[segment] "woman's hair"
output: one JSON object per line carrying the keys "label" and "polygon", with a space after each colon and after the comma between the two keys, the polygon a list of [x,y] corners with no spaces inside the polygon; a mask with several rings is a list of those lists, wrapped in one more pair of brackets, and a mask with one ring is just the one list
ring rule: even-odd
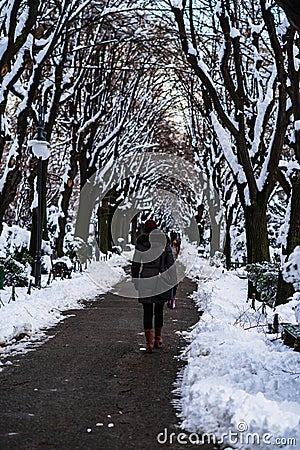
{"label": "woman's hair", "polygon": [[144,230],[147,231],[151,231],[158,228],[157,225],[156,221],[152,219],[150,219],[146,221],[144,225]]}

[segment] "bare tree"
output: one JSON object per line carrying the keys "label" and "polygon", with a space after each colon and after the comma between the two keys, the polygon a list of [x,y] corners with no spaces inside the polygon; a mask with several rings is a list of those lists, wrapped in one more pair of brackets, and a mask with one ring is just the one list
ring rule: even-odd
{"label": "bare tree", "polygon": [[277,4],[283,8],[287,16],[295,28],[300,29],[300,17],[299,2],[296,0],[275,0]]}
{"label": "bare tree", "polygon": [[291,113],[288,106],[287,69],[289,62],[288,55],[283,44],[288,32],[280,23],[280,13],[267,8],[265,0],[239,3],[222,0],[221,2],[184,1],[180,2],[171,1],[171,6],[177,23],[183,50],[190,65],[200,81],[202,95],[207,114],[220,144],[236,185],[245,216],[248,262],[255,262],[269,259],[269,246],[266,215],[268,200],[276,184],[283,177],[278,166],[284,146]]}

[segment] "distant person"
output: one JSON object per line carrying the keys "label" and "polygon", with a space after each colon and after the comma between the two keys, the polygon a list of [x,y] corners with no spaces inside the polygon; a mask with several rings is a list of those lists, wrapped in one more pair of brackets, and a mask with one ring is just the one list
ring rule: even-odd
{"label": "distant person", "polygon": [[[171,247],[169,241],[164,233],[158,229],[157,224],[154,220],[147,220],[144,225],[144,232],[137,239],[131,270],[133,281],[139,293],[139,301],[143,306],[144,315],[143,320],[146,342],[146,353],[152,353],[153,347],[157,349],[161,347],[162,343],[163,312],[164,304],[174,298],[176,290],[177,284],[176,272],[174,264],[174,259]],[[169,283],[165,283],[158,275],[166,271],[164,278]],[[153,313],[154,315],[154,323],[155,333],[153,346]]]}
{"label": "distant person", "polygon": [[180,235],[181,234],[177,233],[174,240],[173,241],[173,247],[175,248],[176,256],[178,256],[180,251],[181,244],[181,240]]}
{"label": "distant person", "polygon": [[171,245],[173,246],[173,242],[176,238],[177,233],[173,230],[170,232]]}

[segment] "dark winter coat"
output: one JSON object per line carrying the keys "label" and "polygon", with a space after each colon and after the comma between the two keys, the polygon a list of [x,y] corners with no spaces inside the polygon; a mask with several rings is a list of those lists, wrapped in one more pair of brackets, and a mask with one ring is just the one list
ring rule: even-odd
{"label": "dark winter coat", "polygon": [[[139,303],[160,303],[171,299],[175,294],[177,283],[176,272],[172,250],[163,232],[159,230],[155,230],[150,233],[144,233],[137,238],[133,260],[131,269],[133,281],[139,292]],[[161,279],[161,273],[165,272],[165,281]]]}

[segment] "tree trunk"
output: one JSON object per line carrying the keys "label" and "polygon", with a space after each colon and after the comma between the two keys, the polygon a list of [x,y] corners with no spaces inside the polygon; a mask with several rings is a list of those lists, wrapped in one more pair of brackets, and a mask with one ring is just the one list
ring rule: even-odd
{"label": "tree trunk", "polygon": [[10,205],[15,198],[18,186],[21,180],[22,176],[19,164],[19,160],[16,160],[16,167],[8,173],[2,192],[0,194],[0,234],[3,229],[3,222],[5,214]]}
{"label": "tree trunk", "polygon": [[204,211],[204,204],[200,204],[197,209],[197,213],[195,217],[195,219],[197,223],[199,236],[199,240],[198,245],[200,245],[203,243],[204,237],[204,227],[202,223]]}
{"label": "tree trunk", "polygon": [[109,236],[109,217],[110,213],[109,209],[108,200],[105,198],[102,199],[102,204],[100,208],[100,215],[99,213],[100,219],[100,250],[101,252],[106,254],[110,249]]}
{"label": "tree trunk", "polygon": [[291,283],[287,283],[283,278],[282,273],[282,271],[280,271],[278,281],[276,298],[274,307],[275,306],[276,306],[287,303],[289,298],[293,295],[294,291],[293,285]]}
{"label": "tree trunk", "polygon": [[78,172],[78,168],[76,152],[72,151],[70,158],[70,163],[69,161],[70,168],[68,172],[68,179],[64,186],[64,191],[63,189],[60,205],[63,215],[59,217],[58,221],[59,227],[59,232],[58,237],[56,243],[56,251],[58,256],[60,257],[64,255],[63,246],[64,239],[66,232],[66,223],[67,223],[70,200],[73,190],[74,180]]}
{"label": "tree trunk", "polygon": [[[249,264],[266,261],[270,262],[269,242],[267,228],[266,203],[262,201],[261,202],[257,201],[250,206],[245,206],[244,208],[247,254],[247,259]],[[251,298],[254,293],[258,300],[259,298],[259,294],[251,281],[248,281],[248,298]]]}
{"label": "tree trunk", "polygon": [[221,230],[221,220],[220,213],[221,207],[219,197],[214,193],[212,196],[211,191],[211,187],[208,185],[204,192],[206,194],[208,201],[211,230],[210,252],[210,256],[213,257],[216,252],[221,250],[220,238]]}
{"label": "tree trunk", "polygon": [[232,211],[230,211],[228,216],[226,218],[226,222],[225,226],[226,226],[225,234],[224,253],[226,260],[226,266],[227,270],[230,270],[231,266],[231,237],[230,230],[232,223]]}
{"label": "tree trunk", "polygon": [[139,213],[138,213],[132,218],[131,225],[131,244],[135,245],[137,237],[138,219]]}
{"label": "tree trunk", "polygon": [[[296,246],[300,245],[300,172],[292,182],[293,186],[291,200],[291,210],[289,224],[289,230],[287,238],[287,246],[286,251],[287,257],[292,253]],[[293,284],[287,283],[283,278],[281,274],[279,278],[278,287],[276,301],[276,305],[278,305],[286,303],[288,298],[292,296],[294,292]]]}
{"label": "tree trunk", "polygon": [[58,236],[56,242],[56,252],[58,256],[59,257],[63,257],[64,253],[63,245],[66,232],[66,226],[67,222],[70,199],[72,192],[72,186],[66,185],[65,184],[65,188],[62,194],[61,205],[62,214],[58,219],[59,231]]}
{"label": "tree trunk", "polygon": [[265,202],[259,202],[259,201],[249,206],[244,206],[245,223],[245,227],[247,246],[247,259],[249,264],[254,263],[265,261],[269,262],[270,260],[269,243],[267,227],[266,204]]}
{"label": "tree trunk", "polygon": [[300,173],[298,173],[297,177],[293,183],[292,195],[291,200],[291,208],[289,230],[287,240],[287,254],[289,255],[292,253],[296,246],[300,245]]}
{"label": "tree trunk", "polygon": [[300,17],[299,4],[299,0],[276,0],[276,3],[282,7],[287,15],[292,24],[300,31]]}
{"label": "tree trunk", "polygon": [[[41,226],[40,234],[43,238],[44,234],[44,231],[46,211],[46,191],[47,193],[46,185],[47,175],[48,161],[44,160],[42,163],[42,204],[41,221],[40,228]],[[30,240],[29,253],[34,259],[36,255],[37,245],[37,226],[38,208],[34,208],[32,212],[32,224]],[[38,190],[38,185],[37,188]]]}
{"label": "tree trunk", "polygon": [[81,238],[85,242],[87,242],[89,235],[89,228],[93,210],[95,205],[96,199],[96,195],[94,187],[92,181],[90,184],[86,183],[86,184],[80,193],[80,198],[77,215],[75,227],[75,237]]}

